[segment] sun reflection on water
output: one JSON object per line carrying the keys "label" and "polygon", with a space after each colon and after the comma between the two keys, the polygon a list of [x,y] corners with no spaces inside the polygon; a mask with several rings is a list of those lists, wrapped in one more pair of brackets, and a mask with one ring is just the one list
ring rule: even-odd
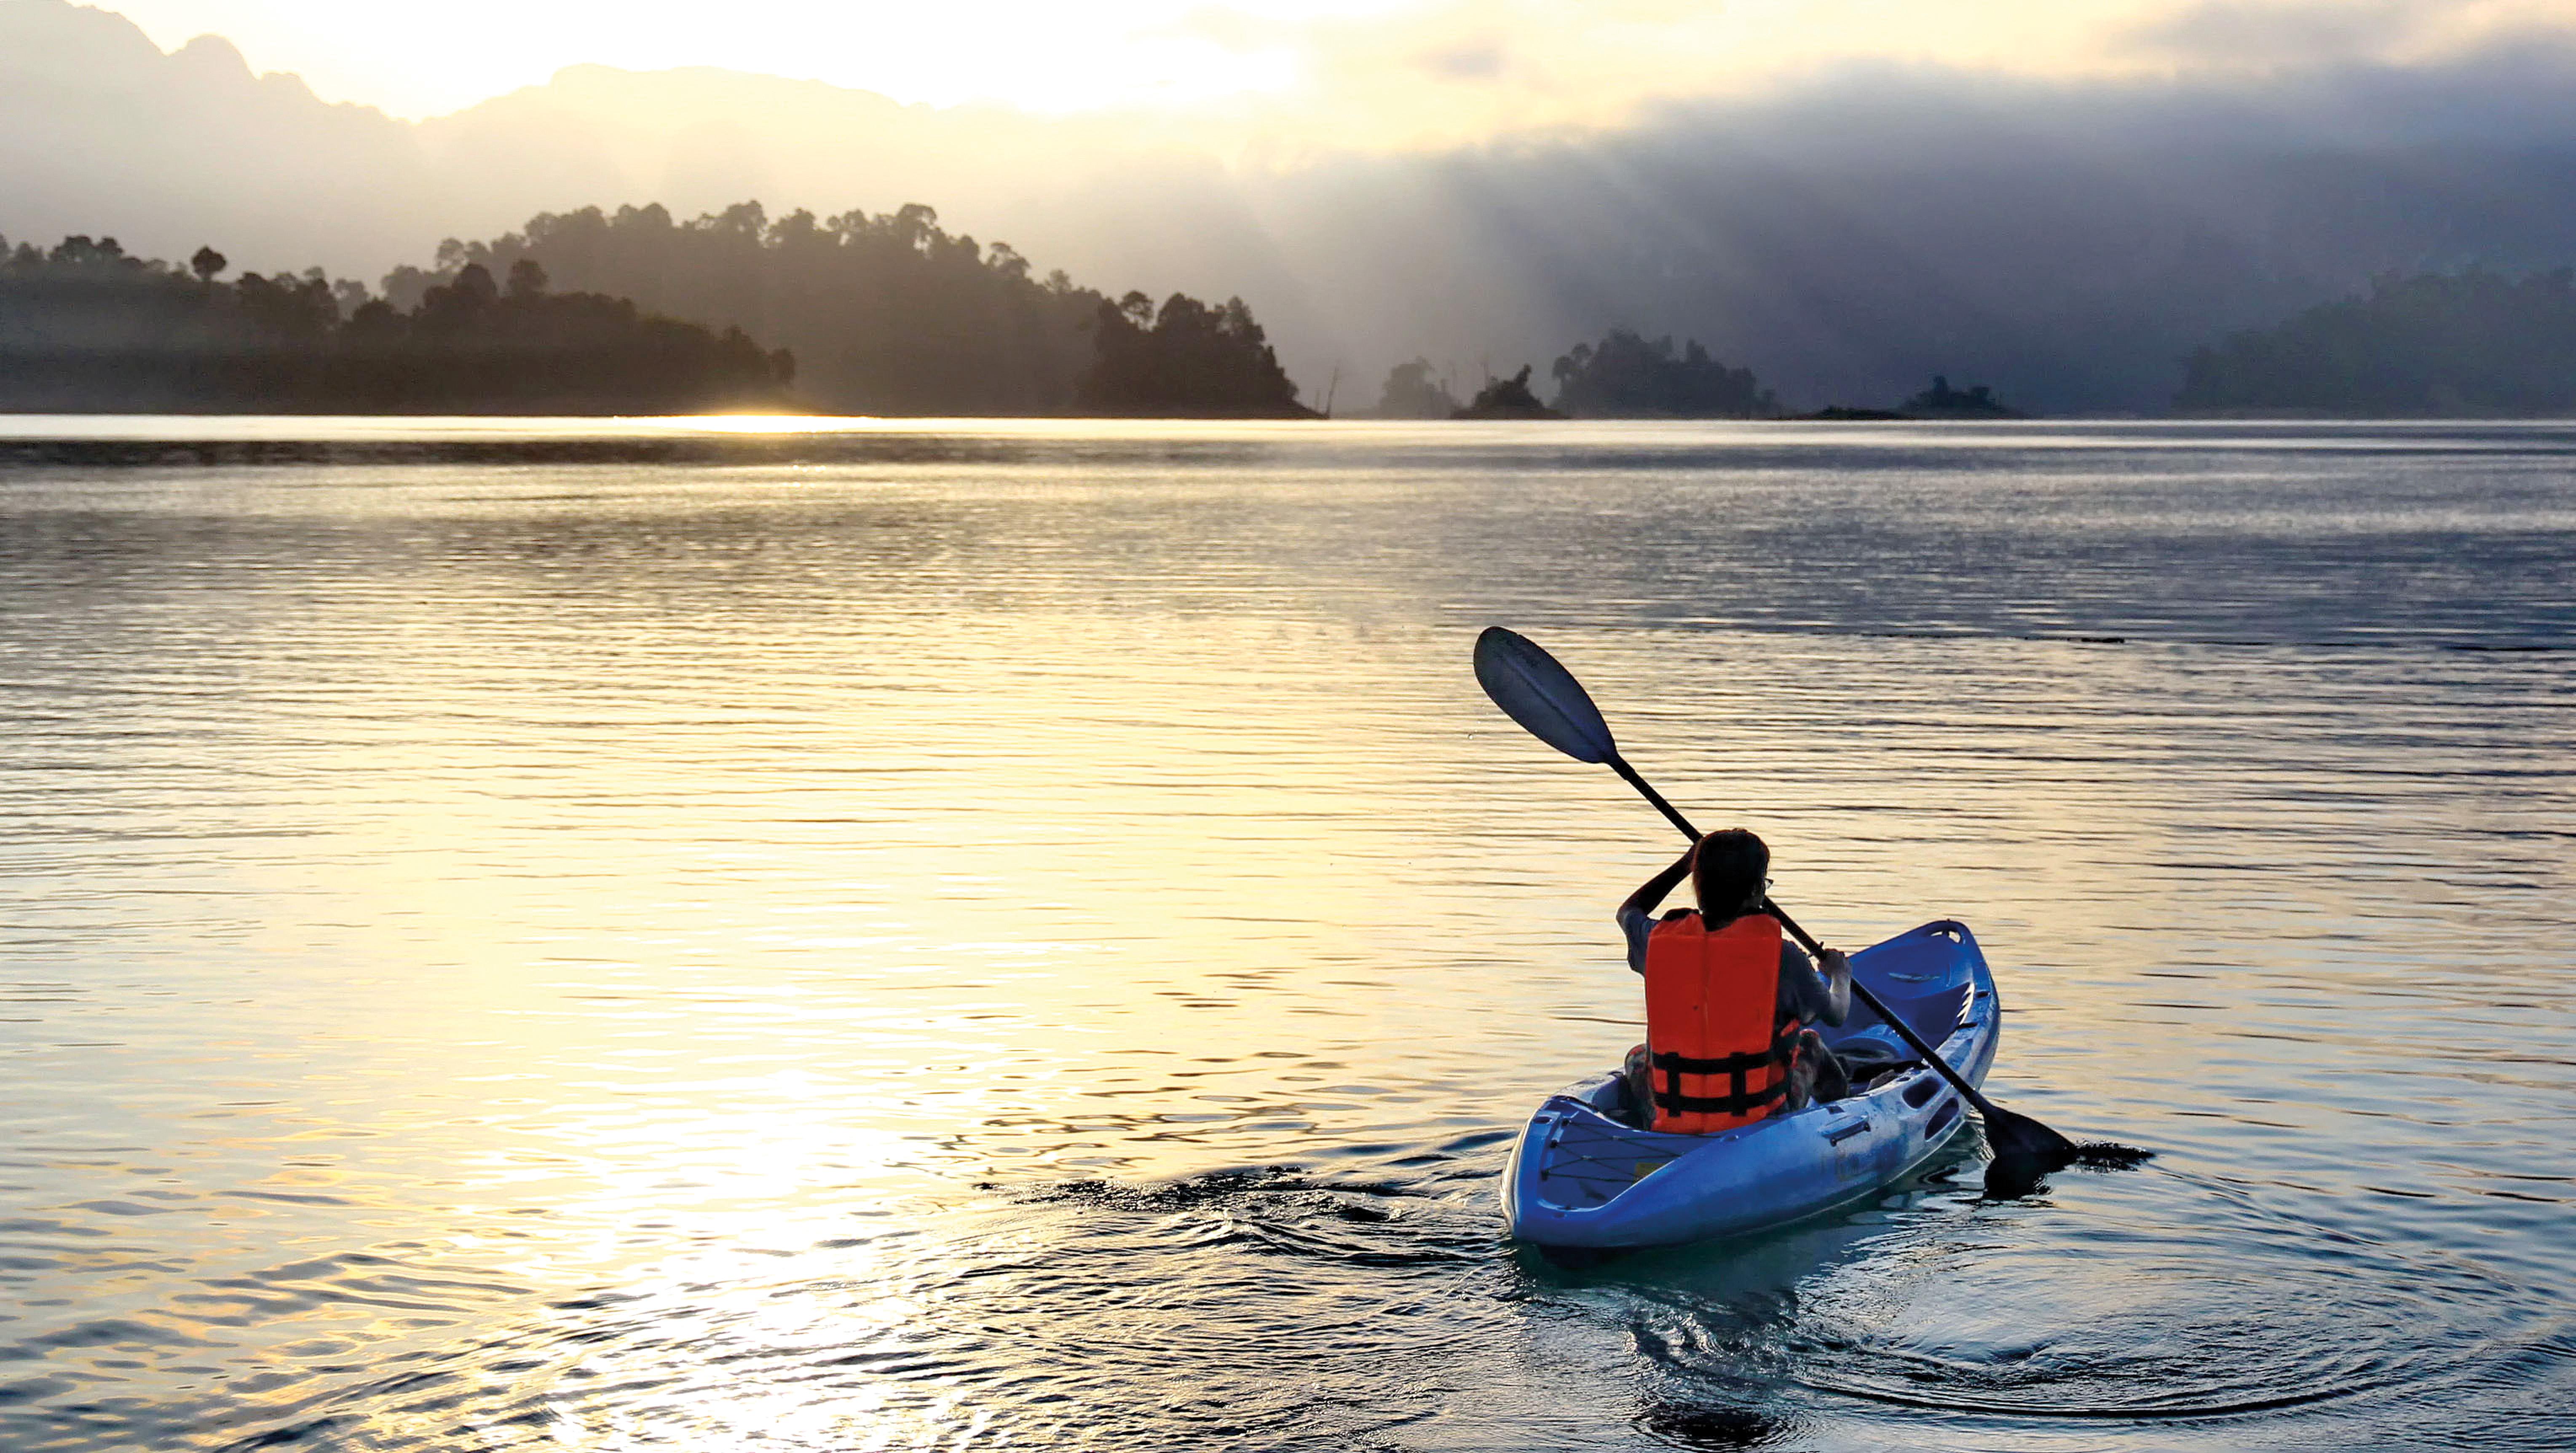
{"label": "sun reflection on water", "polygon": [[[1977,1442],[2045,1448],[2090,1435],[2075,1402],[2198,1405],[2260,1380],[2320,1396],[2319,1420],[2175,1426],[2163,1447],[2338,1437],[2389,1419],[2471,1434],[2567,1389],[2553,1113],[2569,1088],[2564,1023],[2496,1020],[2498,1002],[2555,1002],[2567,776],[2566,605],[2535,581],[2576,530],[2564,490],[2506,471],[2415,509],[2423,477],[2267,455],[2266,524],[2231,547],[2196,535],[2208,482],[2094,432],[2079,465],[2027,443],[1895,432],[1823,458],[1713,430],[1684,470],[1674,429],[1572,461],[1482,432],[1437,468],[1391,464],[1386,432],[1019,422],[1020,456],[899,452],[854,463],[343,463],[36,475],[0,519],[16,591],[0,629],[12,723],[9,1060],[32,1094],[12,1105],[6,1343],[34,1372],[0,1414],[12,1447],[211,1446],[298,1428],[353,1446],[1217,1446],[1650,1445],[1735,1429],[1856,1447],[1900,1438],[1906,1386],[1994,1409]],[[1952,913],[1977,925],[2012,1005],[1997,1095],[2053,1123],[2159,1146],[2153,1174],[2065,1177],[2043,1201],[1998,1208],[1939,1178],[1830,1226],[1568,1278],[1500,1245],[1491,1176],[1537,1096],[1633,1043],[1637,1008],[1607,907],[1670,853],[1652,813],[1496,718],[1465,676],[1465,643],[1492,618],[1525,623],[1585,672],[1641,765],[1689,810],[1762,829],[1802,921],[1853,944]],[[629,432],[937,434],[922,421],[638,420]],[[2423,1381],[2417,1410],[2371,1402],[2386,1367],[2472,1343],[2500,1350]],[[2455,580],[2422,532],[2465,516],[2495,569]],[[2229,1348],[2206,1376],[2148,1350]]]}

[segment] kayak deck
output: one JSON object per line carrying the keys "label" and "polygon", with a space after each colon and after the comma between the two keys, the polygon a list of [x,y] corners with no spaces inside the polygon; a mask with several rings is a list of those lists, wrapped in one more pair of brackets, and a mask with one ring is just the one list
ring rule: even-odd
{"label": "kayak deck", "polygon": [[[1855,1094],[1715,1135],[1662,1134],[1623,1122],[1627,1090],[1618,1072],[1605,1073],[1553,1095],[1536,1112],[1515,1149],[1502,1190],[1513,1237],[1545,1246],[1615,1248],[1663,1245],[1743,1233],[1796,1220],[1868,1195],[1915,1168],[1955,1136],[1967,1117],[1960,1096],[1867,1009],[1856,1002],[1846,1024],[1819,1032],[1854,1068]],[[1969,1081],[1980,1086],[1998,1045],[2001,1011],[1989,968],[1967,927],[1943,919],[1852,955],[1852,971]]]}

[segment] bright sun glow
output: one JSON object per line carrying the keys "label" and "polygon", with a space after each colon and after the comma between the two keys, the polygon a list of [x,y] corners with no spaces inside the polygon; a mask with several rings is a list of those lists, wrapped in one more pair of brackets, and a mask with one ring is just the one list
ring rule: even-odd
{"label": "bright sun glow", "polygon": [[360,101],[413,117],[443,113],[545,79],[562,66],[591,63],[641,70],[704,66],[814,79],[932,104],[999,102],[1046,113],[1111,106],[1182,106],[1287,86],[1296,79],[1297,61],[1287,43],[1300,25],[1399,11],[1401,0],[1294,5],[1258,0],[1214,10],[1193,0],[1128,0],[1106,5],[1066,6],[1007,0],[960,8],[740,0],[711,28],[704,7],[647,0],[621,7],[611,25],[590,5],[459,0],[432,13],[331,4],[321,0],[108,0],[167,49],[207,32],[235,41],[255,69],[296,72],[328,99]]}
{"label": "bright sun glow", "polygon": [[850,431],[855,421],[848,418],[769,414],[730,414],[726,415],[686,416],[650,421],[653,425],[688,432],[751,436],[779,436]]}
{"label": "bright sun glow", "polygon": [[1040,113],[1135,109],[1251,119],[1259,132],[1347,144],[1450,140],[1533,126],[1614,121],[1655,100],[1705,95],[1858,60],[1963,66],[2039,75],[2241,70],[2349,59],[2407,61],[2570,24],[2564,0],[2412,0],[2345,8],[2277,0],[2002,0],[1967,6],[1926,6],[1902,0],[1592,0],[1582,5],[1521,0],[1231,0],[1130,0],[1079,6],[1000,0],[968,7],[736,0],[713,26],[702,6],[638,0],[604,23],[599,7],[552,0],[458,0],[433,12],[299,0],[107,0],[166,49],[206,32],[232,39],[256,70],[296,72],[326,99],[359,101],[411,118],[453,112],[585,62],[642,71],[694,66],[811,79],[936,106],[993,102]]}

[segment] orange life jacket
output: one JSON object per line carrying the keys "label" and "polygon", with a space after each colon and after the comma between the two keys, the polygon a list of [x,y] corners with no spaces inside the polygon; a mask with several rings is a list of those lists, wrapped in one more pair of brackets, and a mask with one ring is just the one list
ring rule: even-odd
{"label": "orange life jacket", "polygon": [[1653,1129],[1660,1132],[1713,1134],[1772,1115],[1785,1095],[1800,1026],[1794,1018],[1783,1024],[1778,1009],[1782,927],[1762,913],[1740,916],[1711,933],[1697,912],[1685,909],[1670,912],[1648,935],[1645,970],[1648,1044],[1652,1069]]}

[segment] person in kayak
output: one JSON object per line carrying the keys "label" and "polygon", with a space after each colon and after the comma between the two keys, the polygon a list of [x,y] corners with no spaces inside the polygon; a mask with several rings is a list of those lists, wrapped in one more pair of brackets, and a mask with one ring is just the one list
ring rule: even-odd
{"label": "person in kayak", "polygon": [[[1630,1051],[1625,1068],[1632,1103],[1655,1130],[1711,1134],[1849,1093],[1848,1072],[1810,1025],[1845,1023],[1850,1005],[1850,970],[1845,954],[1827,949],[1820,967],[1764,912],[1770,854],[1760,837],[1741,828],[1711,833],[1638,888],[1617,910],[1631,968],[1646,980],[1648,1041]],[[1699,910],[1676,909],[1656,919],[1655,910],[1686,874],[1692,879]]]}

